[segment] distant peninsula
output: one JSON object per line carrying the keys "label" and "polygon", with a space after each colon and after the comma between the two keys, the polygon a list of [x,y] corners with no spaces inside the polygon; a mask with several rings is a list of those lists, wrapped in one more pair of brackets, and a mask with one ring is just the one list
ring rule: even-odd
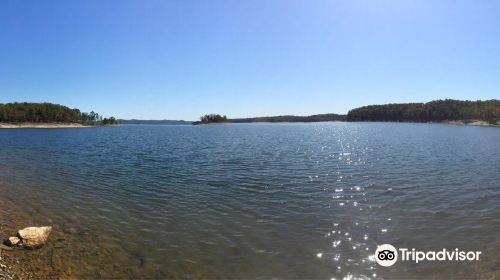
{"label": "distant peninsula", "polygon": [[229,123],[284,122],[323,122],[327,121],[370,122],[436,122],[457,124],[500,125],[500,100],[472,101],[465,101],[446,99],[433,101],[426,103],[405,103],[364,106],[350,110],[346,115],[338,114],[324,114],[305,116],[297,116],[291,115],[264,117],[242,118],[231,119],[217,114],[211,114],[202,116],[199,121],[192,124]]}
{"label": "distant peninsula", "polygon": [[272,123],[281,122],[313,122],[336,121],[346,121],[346,115],[332,114],[321,114],[306,116],[285,115],[279,116],[254,117],[252,118],[239,118],[229,119],[225,116],[223,116],[216,114],[209,114],[211,115],[206,115],[200,118],[200,121],[194,122],[192,123],[196,125],[200,124],[219,123],[245,123],[268,122]]}
{"label": "distant peninsula", "polygon": [[113,125],[118,123],[115,117],[105,118],[92,110],[90,113],[82,112],[78,109],[72,109],[63,105],[48,103],[33,103],[25,102],[19,103],[12,103],[0,104],[0,128],[66,128],[87,127],[109,125]]}
{"label": "distant peninsula", "polygon": [[314,122],[337,121],[346,121],[346,115],[334,114],[315,114],[317,115],[303,116],[288,115],[278,116],[265,117],[247,118],[242,118],[230,119],[231,122],[236,123],[259,122]]}
{"label": "distant peninsula", "polygon": [[130,119],[126,120],[124,119],[120,119],[117,121],[121,124],[125,124],[146,125],[189,125],[193,123],[191,121],[177,120],[148,120]]}

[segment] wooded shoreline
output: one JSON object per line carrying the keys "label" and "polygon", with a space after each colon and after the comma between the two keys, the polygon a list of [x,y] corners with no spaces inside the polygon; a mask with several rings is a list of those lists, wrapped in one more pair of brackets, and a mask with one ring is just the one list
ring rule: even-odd
{"label": "wooded shoreline", "polygon": [[[117,124],[117,120],[113,117],[106,118],[99,114],[93,111],[89,113],[83,112],[76,108],[72,109],[63,105],[48,103],[18,102],[12,103],[0,104],[0,123],[33,127],[53,126],[56,124],[72,124],[68,127],[74,127],[74,124],[79,124],[83,126],[89,126],[110,125]],[[57,127],[61,127],[61,125],[57,125]],[[5,126],[11,127],[10,125]]]}
{"label": "wooded shoreline", "polygon": [[195,122],[192,124],[225,123],[242,123],[265,122],[310,122],[333,121],[364,122],[397,122],[430,123],[437,123],[458,122],[466,124],[480,123],[480,125],[500,125],[500,100],[472,101],[464,101],[458,100],[446,99],[444,100],[437,100],[425,103],[407,103],[376,105],[364,106],[350,110],[346,115],[336,114],[326,114],[306,116],[295,116],[291,115],[267,117],[241,118],[232,119],[218,114],[208,114],[200,117],[200,121]]}

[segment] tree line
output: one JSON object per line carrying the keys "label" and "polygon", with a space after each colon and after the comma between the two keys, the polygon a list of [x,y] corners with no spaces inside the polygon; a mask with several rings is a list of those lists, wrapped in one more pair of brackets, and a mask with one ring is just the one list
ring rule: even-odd
{"label": "tree line", "polygon": [[117,121],[114,117],[106,118],[93,111],[89,113],[83,112],[77,109],[72,109],[62,105],[49,103],[27,103],[29,102],[19,103],[14,103],[0,104],[0,122],[17,123],[27,122],[40,123],[49,123],[53,122],[70,123],[80,123],[86,125],[108,125],[117,124]]}
{"label": "tree line", "polygon": [[307,116],[295,116],[291,115],[232,119],[227,118],[218,114],[213,114],[202,116],[199,121],[193,124],[219,123],[223,122],[236,123],[269,122],[311,122],[334,121],[369,121],[392,122],[429,122],[458,121],[469,122],[478,120],[487,122],[491,124],[500,124],[500,100],[472,101],[464,101],[449,99],[432,101],[427,103],[410,103],[375,105],[370,105],[350,110],[347,115],[335,114],[323,114]]}
{"label": "tree line", "polygon": [[479,120],[486,121],[492,124],[497,124],[500,120],[500,100],[474,101],[464,101],[447,99],[445,100],[438,100],[426,103],[410,103],[396,104],[374,105],[366,106],[350,110],[347,115],[347,121],[373,121],[410,122],[423,122],[460,121],[470,121]]}

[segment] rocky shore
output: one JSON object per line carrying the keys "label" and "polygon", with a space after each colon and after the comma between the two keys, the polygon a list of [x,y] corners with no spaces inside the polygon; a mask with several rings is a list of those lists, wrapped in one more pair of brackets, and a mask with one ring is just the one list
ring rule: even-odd
{"label": "rocky shore", "polygon": [[[19,237],[19,231],[34,225],[52,224],[52,221],[40,221],[22,210],[21,206],[5,198],[7,197],[2,193],[2,185],[0,181],[0,223],[0,242],[2,249],[0,247],[0,279],[68,279],[72,277],[67,273],[63,263],[56,253],[56,248],[63,247],[61,239],[61,228],[56,226],[52,227],[50,232],[47,227],[44,231],[46,233],[43,239],[46,244],[35,246],[30,240],[29,242],[31,231],[22,231]],[[13,245],[10,240],[13,236],[19,239],[16,245]],[[26,237],[26,241],[23,240],[22,236]]]}
{"label": "rocky shore", "polygon": [[[3,242],[0,246],[0,279],[25,279],[38,278],[29,266],[24,262],[20,262],[24,259],[18,257],[19,254],[23,254],[22,250],[34,250],[41,249],[47,242],[53,227],[47,226],[41,227],[29,227],[19,230],[16,236],[4,237]],[[5,233],[2,228],[2,235],[7,236]]]}

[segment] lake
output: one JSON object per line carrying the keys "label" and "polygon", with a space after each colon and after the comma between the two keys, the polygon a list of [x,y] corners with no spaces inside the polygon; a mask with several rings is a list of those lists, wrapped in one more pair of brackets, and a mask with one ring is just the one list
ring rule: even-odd
{"label": "lake", "polygon": [[[63,269],[75,277],[164,278],[288,278],[339,279],[352,277],[371,278],[500,278],[500,128],[433,124],[355,123],[334,122],[301,124],[240,124],[193,126],[125,126],[85,129],[28,129],[0,130],[0,193],[1,217],[17,226],[54,225],[54,231],[47,246],[34,252],[42,260],[49,260],[56,274]],[[384,243],[423,250],[459,249],[482,251],[480,262],[399,262],[391,267],[380,267],[373,259],[376,247]]]}

